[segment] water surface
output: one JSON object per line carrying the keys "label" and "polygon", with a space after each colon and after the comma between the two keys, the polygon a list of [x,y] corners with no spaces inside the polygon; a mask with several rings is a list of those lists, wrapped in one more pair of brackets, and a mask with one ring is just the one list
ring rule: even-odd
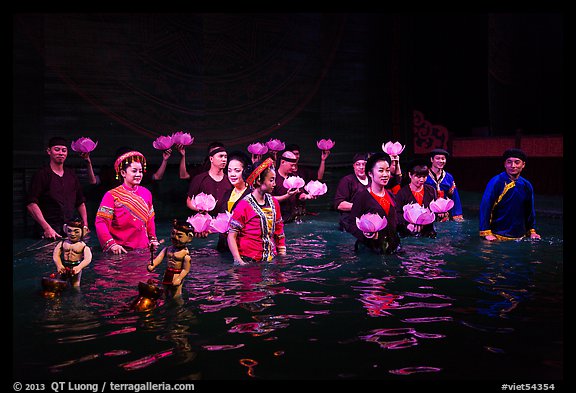
{"label": "water surface", "polygon": [[[85,270],[80,291],[68,289],[54,300],[40,296],[40,278],[55,270],[51,258],[52,247],[31,239],[14,239],[13,266],[13,370],[14,379],[111,380],[275,380],[279,379],[336,380],[380,379],[394,381],[443,380],[529,380],[552,381],[563,379],[563,236],[561,219],[539,219],[540,241],[489,243],[478,238],[477,219],[470,213],[466,222],[437,223],[437,239],[403,238],[403,254],[385,257],[361,250],[355,253],[353,236],[337,231],[337,213],[324,212],[306,222],[286,225],[288,255],[269,264],[233,267],[230,255],[215,251],[216,235],[193,241],[189,247],[194,260],[180,301],[163,301],[150,313],[138,313],[128,307],[136,297],[138,282],[162,278],[165,262],[152,274],[145,269],[151,255],[143,250],[118,257],[101,253],[94,234],[88,241],[94,253],[93,262]],[[169,224],[158,224],[159,237],[169,241]]]}

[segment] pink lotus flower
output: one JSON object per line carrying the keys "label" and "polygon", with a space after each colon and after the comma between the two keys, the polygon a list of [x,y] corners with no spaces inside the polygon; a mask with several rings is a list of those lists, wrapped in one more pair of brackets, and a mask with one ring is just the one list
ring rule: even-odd
{"label": "pink lotus flower", "polygon": [[317,142],[317,147],[321,150],[329,150],[333,148],[335,144],[335,142],[330,139],[322,139],[318,141]]}
{"label": "pink lotus flower", "polygon": [[384,152],[392,156],[398,155],[404,150],[405,146],[403,146],[398,142],[392,142],[390,141],[382,145],[382,148]]}
{"label": "pink lotus flower", "polygon": [[216,204],[215,197],[210,194],[206,194],[202,192],[197,195],[192,197],[191,200],[192,207],[199,211],[209,211],[213,210]]}
{"label": "pink lotus flower", "polygon": [[303,187],[305,184],[305,180],[298,176],[291,176],[284,179],[283,186],[288,189],[299,188]]}
{"label": "pink lotus flower", "polygon": [[82,137],[72,142],[71,145],[72,150],[81,153],[88,153],[94,150],[96,147],[98,143],[93,141],[88,137]]}
{"label": "pink lotus flower", "polygon": [[386,217],[382,217],[377,214],[373,213],[366,213],[360,217],[356,217],[356,224],[359,229],[363,232],[368,233],[372,233],[377,232],[381,230],[386,227],[387,223]]}
{"label": "pink lotus flower", "polygon": [[175,132],[177,133],[173,133],[171,137],[173,145],[174,144],[179,144],[185,146],[191,145],[194,141],[194,137],[192,137],[189,133],[179,132]]}
{"label": "pink lotus flower", "polygon": [[409,203],[411,204],[404,205],[403,208],[404,213],[403,216],[405,220],[411,224],[416,225],[426,225],[434,222],[435,218],[435,214],[428,209],[423,207],[416,203]]}
{"label": "pink lotus flower", "polygon": [[227,212],[220,213],[214,218],[211,220],[210,227],[211,231],[221,233],[226,233],[229,229],[229,227],[230,219],[232,215],[230,212],[226,211]]}
{"label": "pink lotus flower", "polygon": [[159,136],[153,143],[153,147],[158,150],[165,150],[169,149],[173,145],[173,141],[171,136]]}
{"label": "pink lotus flower", "polygon": [[212,218],[209,214],[205,213],[198,213],[193,216],[188,217],[187,222],[191,224],[194,229],[194,231],[199,233],[208,231],[212,220]]}
{"label": "pink lotus flower", "polygon": [[265,144],[257,142],[257,143],[250,144],[247,148],[248,152],[252,154],[258,155],[262,155],[267,153],[269,149]]}
{"label": "pink lotus flower", "polygon": [[439,198],[429,204],[430,210],[436,213],[445,213],[449,211],[454,205],[454,201],[448,198]]}
{"label": "pink lotus flower", "polygon": [[266,141],[266,145],[269,149],[270,150],[276,151],[280,151],[285,149],[285,143],[277,139],[270,139],[267,143]]}
{"label": "pink lotus flower", "polygon": [[304,188],[308,193],[309,194],[315,196],[319,196],[325,194],[327,191],[327,186],[326,184],[316,180],[311,180]]}

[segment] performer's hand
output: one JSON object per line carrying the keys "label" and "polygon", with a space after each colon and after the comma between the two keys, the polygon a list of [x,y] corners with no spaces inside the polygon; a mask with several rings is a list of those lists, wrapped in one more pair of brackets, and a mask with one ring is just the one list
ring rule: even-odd
{"label": "performer's hand", "polygon": [[127,253],[127,251],[123,246],[116,244],[114,244],[114,245],[110,247],[110,251],[111,250],[113,254],[117,254]]}
{"label": "performer's hand", "polygon": [[49,226],[48,228],[44,230],[43,238],[54,240],[61,239],[62,237],[61,235],[56,232],[53,228]]}
{"label": "performer's hand", "polygon": [[413,224],[408,224],[407,227],[407,229],[413,233],[417,233],[421,232],[422,226],[423,225]]}
{"label": "performer's hand", "polygon": [[253,164],[260,160],[261,160],[262,156],[261,154],[254,154],[252,153],[251,159]]}
{"label": "performer's hand", "polygon": [[364,236],[369,239],[374,239],[374,240],[378,239],[378,232],[363,232]]}
{"label": "performer's hand", "polygon": [[207,238],[210,233],[210,231],[206,231],[202,232],[194,232],[193,235],[194,237],[199,238]]}
{"label": "performer's hand", "polygon": [[79,154],[81,158],[88,162],[89,163],[91,163],[90,153],[88,152],[80,152]]}
{"label": "performer's hand", "polygon": [[149,244],[149,248],[150,248],[154,251],[156,251],[158,249],[160,242],[157,240],[151,240]]}

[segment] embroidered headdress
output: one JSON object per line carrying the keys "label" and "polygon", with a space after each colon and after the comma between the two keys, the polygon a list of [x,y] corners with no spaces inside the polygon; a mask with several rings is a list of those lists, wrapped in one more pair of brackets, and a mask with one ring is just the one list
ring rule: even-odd
{"label": "embroidered headdress", "polygon": [[116,173],[116,179],[118,179],[120,174],[121,169],[123,164],[128,165],[134,162],[140,162],[142,165],[144,173],[146,170],[146,160],[142,153],[135,151],[128,151],[117,158],[114,164],[114,168]]}
{"label": "embroidered headdress", "polygon": [[253,185],[255,180],[259,177],[262,172],[268,168],[273,166],[274,162],[272,158],[268,158],[265,160],[257,166],[247,178],[245,182],[251,186]]}

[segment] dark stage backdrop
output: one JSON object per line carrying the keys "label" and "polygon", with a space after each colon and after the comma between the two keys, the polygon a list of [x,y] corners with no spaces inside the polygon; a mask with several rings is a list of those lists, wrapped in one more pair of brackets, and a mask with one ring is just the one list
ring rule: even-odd
{"label": "dark stage backdrop", "polygon": [[[303,164],[318,165],[320,154],[315,141],[325,137],[337,141],[327,163],[327,179],[332,190],[338,178],[351,171],[350,162],[356,151],[379,151],[383,142],[394,140],[407,145],[401,159],[410,159],[417,152],[463,137],[516,135],[521,128],[523,134],[563,134],[562,84],[563,34],[562,14],[493,14],[269,13],[247,14],[222,13],[144,14],[55,13],[51,14],[15,14],[13,20],[13,150],[15,210],[21,209],[21,199],[31,172],[46,162],[45,145],[49,138],[58,134],[72,140],[85,135],[99,142],[92,156],[95,167],[112,164],[117,148],[128,145],[145,153],[153,169],[161,160],[161,153],[151,146],[156,137],[183,130],[196,138],[187,155],[190,167],[203,161],[209,143],[218,139],[232,149],[245,150],[249,143],[266,141],[272,138],[301,145]],[[413,118],[424,119],[432,131],[443,130],[442,137],[415,136]],[[84,161],[71,153],[68,163],[81,169]],[[177,172],[177,153],[170,161],[169,172]]]}
{"label": "dark stage backdrop", "polygon": [[[19,84],[16,91],[15,155],[19,164],[31,164],[26,158],[41,152],[46,141],[51,135],[65,135],[71,138],[88,136],[100,142],[94,156],[95,161],[111,159],[118,146],[128,145],[141,150],[153,160],[162,156],[152,148],[152,141],[159,136],[177,131],[190,132],[196,139],[190,150],[192,161],[201,161],[210,142],[219,140],[231,148],[244,150],[249,143],[277,138],[288,143],[299,143],[303,150],[303,160],[316,163],[319,159],[316,140],[330,137],[338,143],[331,160],[333,164],[348,163],[356,150],[375,150],[391,135],[389,112],[389,77],[386,58],[389,46],[390,16],[330,14],[105,14],[19,15],[15,20],[16,59],[15,70]],[[22,69],[19,61],[31,63]]]}
{"label": "dark stage backdrop", "polygon": [[337,143],[329,165],[346,165],[357,150],[378,150],[383,141],[399,140],[408,145],[407,154],[413,150],[412,127],[413,110],[423,114],[431,123],[446,127],[451,137],[514,135],[519,129],[528,134],[561,134],[563,130],[562,73],[563,57],[562,14],[521,13],[515,14],[363,14],[357,13],[191,14],[54,14],[18,14],[14,16],[14,86],[14,157],[16,166],[36,165],[46,142],[52,135],[65,135],[71,139],[86,135],[100,142],[94,160],[107,163],[119,146],[130,145],[159,160],[160,156],[151,146],[155,137],[177,131],[189,132],[196,137],[190,160],[201,162],[208,144],[217,139],[234,149],[244,149],[249,143],[275,138],[302,145],[304,162],[316,163],[319,155],[314,143],[320,138],[333,138]]}

